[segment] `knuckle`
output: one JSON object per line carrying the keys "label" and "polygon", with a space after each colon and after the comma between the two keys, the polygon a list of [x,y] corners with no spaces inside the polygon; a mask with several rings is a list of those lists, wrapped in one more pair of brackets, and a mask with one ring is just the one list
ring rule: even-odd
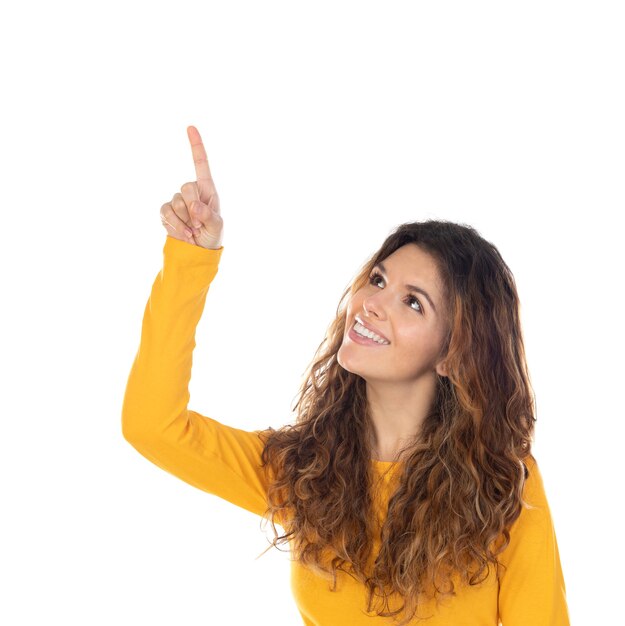
{"label": "knuckle", "polygon": [[193,193],[197,188],[197,186],[195,182],[186,182],[181,186],[181,190],[183,194],[188,193]]}

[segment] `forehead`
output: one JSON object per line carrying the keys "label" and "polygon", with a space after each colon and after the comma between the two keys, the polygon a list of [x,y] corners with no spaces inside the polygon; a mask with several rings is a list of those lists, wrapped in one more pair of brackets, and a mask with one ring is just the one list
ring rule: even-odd
{"label": "forehead", "polygon": [[439,273],[436,262],[432,256],[416,244],[410,243],[399,248],[383,260],[382,262],[386,270],[404,282],[416,284],[428,290],[428,288],[434,292],[434,296],[438,294],[441,286]]}

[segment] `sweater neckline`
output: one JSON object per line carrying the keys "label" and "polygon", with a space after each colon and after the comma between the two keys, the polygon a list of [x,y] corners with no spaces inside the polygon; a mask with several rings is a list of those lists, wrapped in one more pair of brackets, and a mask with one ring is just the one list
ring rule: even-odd
{"label": "sweater neckline", "polygon": [[396,466],[404,462],[402,461],[383,461],[375,459],[370,459],[371,463],[376,467],[383,468],[388,468]]}

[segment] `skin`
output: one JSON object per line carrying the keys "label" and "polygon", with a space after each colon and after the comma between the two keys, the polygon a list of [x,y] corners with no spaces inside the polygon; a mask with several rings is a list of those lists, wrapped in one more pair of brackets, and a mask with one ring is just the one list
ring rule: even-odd
{"label": "skin", "polygon": [[223,220],[221,216],[219,199],[212,176],[205,149],[199,132],[195,126],[188,126],[187,133],[195,167],[196,181],[186,182],[181,187],[181,193],[174,194],[172,200],[162,205],[160,211],[161,221],[169,236],[208,249],[218,249],[222,246],[223,236]]}
{"label": "skin", "polygon": [[[447,376],[443,360],[438,358],[444,338],[447,323],[443,309],[442,282],[433,257],[416,244],[411,243],[403,246],[383,260],[386,276],[376,266],[370,275],[377,271],[381,276],[369,281],[353,295],[348,304],[346,328],[342,344],[337,354],[338,363],[347,370],[365,379],[367,398],[370,407],[375,433],[372,449],[377,460],[394,461],[401,447],[417,435],[434,399],[438,376]],[[390,341],[389,345],[364,346],[353,341],[348,335],[353,326],[357,313],[364,322],[368,322]],[[422,294],[412,292],[405,288],[406,283],[424,288],[433,300],[436,312]]]}

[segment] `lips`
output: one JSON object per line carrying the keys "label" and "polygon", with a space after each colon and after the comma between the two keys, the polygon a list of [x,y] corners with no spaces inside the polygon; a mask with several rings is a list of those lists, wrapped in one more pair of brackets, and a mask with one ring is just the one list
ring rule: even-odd
{"label": "lips", "polygon": [[385,340],[390,342],[387,337],[371,324],[364,321],[362,317],[358,315],[355,316],[355,321],[357,321],[361,324],[366,328],[380,337]]}

